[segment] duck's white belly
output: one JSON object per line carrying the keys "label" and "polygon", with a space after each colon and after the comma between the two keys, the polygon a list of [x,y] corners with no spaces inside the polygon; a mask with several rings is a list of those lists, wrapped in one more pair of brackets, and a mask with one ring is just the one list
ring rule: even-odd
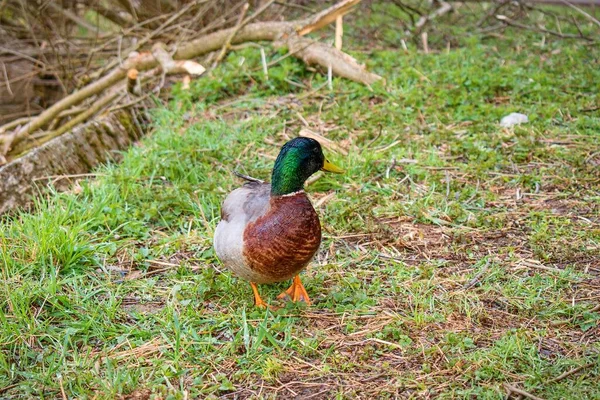
{"label": "duck's white belly", "polygon": [[263,283],[263,278],[249,267],[246,262],[243,255],[243,235],[245,224],[234,221],[226,221],[222,220],[217,226],[214,236],[214,245],[215,251],[218,257],[224,265],[238,276],[249,281],[259,283]]}
{"label": "duck's white belly", "polygon": [[220,221],[216,228],[214,235],[214,245],[215,251],[222,264],[233,272],[238,276],[249,281],[259,283],[266,283],[265,278],[250,268],[243,254],[244,246],[243,239],[244,231],[250,219],[253,219],[261,215],[266,209],[270,185],[265,185],[259,189],[260,199],[255,211],[249,216],[246,209],[239,205],[244,205],[251,194],[258,191],[245,187],[234,190],[227,198],[223,204],[223,210],[227,214],[227,218]]}

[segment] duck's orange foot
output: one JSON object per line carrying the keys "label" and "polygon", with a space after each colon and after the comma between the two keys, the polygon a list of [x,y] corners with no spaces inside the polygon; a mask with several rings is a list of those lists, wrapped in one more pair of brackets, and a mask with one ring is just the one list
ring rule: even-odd
{"label": "duck's orange foot", "polygon": [[311,305],[310,299],[306,290],[301,282],[299,275],[294,277],[294,278],[291,286],[285,291],[280,294],[277,298],[280,299],[290,299],[294,302],[298,302],[300,301],[306,303],[307,305]]}
{"label": "duck's orange foot", "polygon": [[250,282],[254,295],[254,302],[256,307],[261,308],[268,308],[268,306],[262,299],[259,294],[258,289],[255,282]]}

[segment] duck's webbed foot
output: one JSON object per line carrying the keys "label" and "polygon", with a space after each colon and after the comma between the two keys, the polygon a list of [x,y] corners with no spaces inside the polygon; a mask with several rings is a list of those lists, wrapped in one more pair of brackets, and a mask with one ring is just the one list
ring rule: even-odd
{"label": "duck's webbed foot", "polygon": [[252,282],[250,282],[254,295],[254,302],[256,307],[261,308],[267,308],[268,306],[262,299],[259,294],[258,289],[256,283]]}
{"label": "duck's webbed foot", "polygon": [[299,275],[294,277],[294,278],[291,286],[285,291],[280,294],[277,298],[280,299],[291,299],[291,301],[296,302],[300,301],[304,302],[308,305],[311,305],[311,302],[307,292],[302,283],[300,279]]}

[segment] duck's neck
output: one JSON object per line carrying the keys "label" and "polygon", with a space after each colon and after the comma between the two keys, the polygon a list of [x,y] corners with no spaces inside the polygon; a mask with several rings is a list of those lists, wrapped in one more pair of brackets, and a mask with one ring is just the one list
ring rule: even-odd
{"label": "duck's neck", "polygon": [[271,185],[271,196],[286,196],[303,191],[303,186],[305,179],[303,179],[294,171],[290,171],[283,168],[279,169],[274,169],[273,171]]}
{"label": "duck's neck", "polygon": [[304,170],[296,158],[289,157],[287,158],[277,160],[273,169],[271,183],[271,196],[282,196],[294,194],[303,191],[303,186],[310,173]]}

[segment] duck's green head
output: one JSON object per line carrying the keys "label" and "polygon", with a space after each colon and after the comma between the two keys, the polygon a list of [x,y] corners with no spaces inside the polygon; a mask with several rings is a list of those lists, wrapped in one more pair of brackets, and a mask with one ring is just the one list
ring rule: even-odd
{"label": "duck's green head", "polygon": [[302,190],[305,181],[313,174],[319,170],[337,173],[342,173],[345,171],[331,163],[325,158],[320,145],[316,140],[310,138],[298,137],[287,142],[282,148],[275,162],[272,174],[271,189],[271,194],[275,196],[279,196],[296,192]]}

